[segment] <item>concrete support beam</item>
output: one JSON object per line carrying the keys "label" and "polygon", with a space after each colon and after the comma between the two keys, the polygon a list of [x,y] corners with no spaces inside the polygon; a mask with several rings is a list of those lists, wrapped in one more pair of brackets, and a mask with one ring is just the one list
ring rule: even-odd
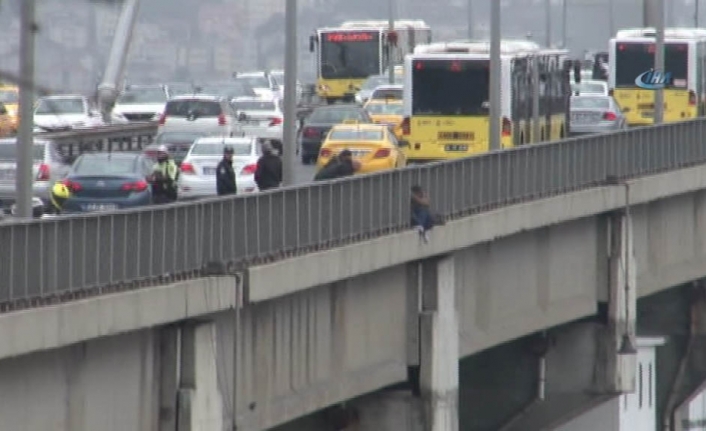
{"label": "concrete support beam", "polygon": [[425,430],[430,431],[457,431],[459,427],[458,405],[459,387],[459,319],[456,305],[455,262],[451,255],[440,259],[425,262],[423,266],[421,321],[421,348],[420,381],[421,392],[425,405]]}
{"label": "concrete support beam", "polygon": [[635,331],[636,331],[637,269],[633,246],[633,225],[629,212],[617,212],[608,216],[608,266],[607,323],[599,332],[601,340],[597,363],[596,390],[603,393],[630,393],[635,390],[636,364],[637,357]]}

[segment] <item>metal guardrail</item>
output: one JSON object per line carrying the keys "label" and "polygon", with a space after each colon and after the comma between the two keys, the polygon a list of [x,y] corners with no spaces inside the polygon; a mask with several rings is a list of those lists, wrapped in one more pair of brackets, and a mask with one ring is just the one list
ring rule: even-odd
{"label": "metal guardrail", "polygon": [[526,146],[464,159],[418,166],[387,172],[278,190],[247,196],[214,199],[127,211],[21,222],[0,226],[0,306],[6,310],[56,300],[64,300],[203,275],[215,261],[232,270],[253,264],[324,249],[408,229],[410,224],[409,203],[411,186],[418,183],[428,190],[435,209],[449,218],[457,218],[511,204],[569,192],[602,184],[609,180],[631,178],[706,162],[706,118],[687,122],[635,129],[617,133],[568,139],[561,142]]}

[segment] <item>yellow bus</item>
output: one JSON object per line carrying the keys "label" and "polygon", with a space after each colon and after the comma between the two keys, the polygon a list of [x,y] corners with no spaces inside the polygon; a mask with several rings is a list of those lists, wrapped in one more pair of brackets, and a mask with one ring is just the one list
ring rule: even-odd
{"label": "yellow bus", "polygon": [[[466,157],[489,150],[489,112],[490,58],[488,42],[460,41],[419,46],[405,61],[404,118],[397,134],[410,145],[406,148],[408,160],[419,162]],[[567,51],[542,49],[536,42],[503,40],[501,44],[501,76],[502,147],[506,148],[530,143],[564,138],[567,134],[568,102],[570,91]],[[539,67],[540,136],[533,136],[533,68],[535,64]]]}
{"label": "yellow bus", "polygon": [[[431,43],[431,30],[425,22],[420,20],[395,20],[394,32],[390,35],[388,22],[383,20],[373,20],[369,21],[347,21],[335,28],[319,28],[314,35],[310,37],[310,51],[316,53],[317,77],[317,95],[329,103],[340,101],[352,102],[355,98],[355,94],[368,76],[381,74],[389,67],[401,64],[406,54],[411,53],[417,44]],[[388,58],[388,41],[393,45],[392,58]]]}
{"label": "yellow bus", "polygon": [[[657,76],[668,77],[664,83],[664,122],[676,122],[704,115],[704,95],[706,82],[706,29],[686,28],[667,28],[665,32],[664,64],[665,70]],[[630,126],[651,125],[654,121],[654,90],[640,86],[640,79],[654,68],[655,32],[653,28],[619,30],[609,44],[609,90],[621,108]]]}

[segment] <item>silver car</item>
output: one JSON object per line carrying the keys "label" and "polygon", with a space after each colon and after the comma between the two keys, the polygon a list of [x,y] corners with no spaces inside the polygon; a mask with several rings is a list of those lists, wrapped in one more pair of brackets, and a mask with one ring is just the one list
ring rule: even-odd
{"label": "silver car", "polygon": [[233,148],[233,167],[236,177],[237,194],[257,192],[257,186],[254,180],[254,175],[261,152],[257,138],[251,137],[219,138],[215,137],[204,137],[195,141],[180,167],[179,186],[179,199],[194,199],[217,195],[216,182],[216,167],[223,158],[223,151],[226,146]]}
{"label": "silver car", "polygon": [[618,105],[611,96],[588,95],[584,96],[572,96],[570,102],[570,131],[572,135],[596,133],[612,132],[624,129],[627,127],[626,121]]}
{"label": "silver car", "polygon": [[[70,157],[64,156],[54,142],[39,139],[35,139],[32,153],[33,159],[33,196],[43,200],[46,205],[48,202],[51,188],[55,182],[64,178],[69,171],[72,161]],[[15,184],[17,167],[16,138],[0,139],[0,207],[6,210],[10,209],[14,203],[16,196],[16,188]]]}
{"label": "silver car", "polygon": [[222,97],[209,95],[197,94],[193,95],[184,95],[175,97],[168,101],[158,123],[158,133],[173,132],[189,132],[200,133],[217,136],[242,136],[243,132],[231,107],[229,102]]}

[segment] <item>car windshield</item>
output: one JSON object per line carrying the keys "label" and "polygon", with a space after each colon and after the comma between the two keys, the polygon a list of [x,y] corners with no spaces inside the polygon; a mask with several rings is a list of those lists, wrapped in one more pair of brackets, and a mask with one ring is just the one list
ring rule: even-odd
{"label": "car windshield", "polygon": [[218,117],[221,113],[221,107],[219,102],[213,101],[193,99],[195,100],[183,99],[185,100],[173,100],[167,103],[165,113],[167,116],[188,117],[194,116],[199,117]]}
{"label": "car windshield", "polygon": [[186,142],[193,142],[197,139],[206,135],[199,133],[173,132],[166,132],[158,135],[155,140],[155,144],[179,143]]}
{"label": "car windshield", "polygon": [[371,97],[373,99],[389,99],[402,100],[402,89],[379,89],[374,91]]}
{"label": "car windshield", "polygon": [[233,104],[233,108],[238,111],[272,111],[276,110],[274,102],[268,101],[234,101]]}
{"label": "car windshield", "polygon": [[229,99],[229,100],[238,97],[256,96],[256,95],[251,86],[243,82],[234,81],[234,82],[219,84],[203,84],[198,87],[198,93],[220,96]]}
{"label": "car windshield", "polygon": [[572,88],[573,92],[584,93],[590,93],[601,94],[605,93],[605,86],[600,83],[594,83],[582,82],[578,84],[572,84]]}
{"label": "car windshield", "polygon": [[312,123],[334,124],[341,123],[347,120],[365,121],[365,118],[359,110],[355,109],[317,109],[309,116],[308,121]]}
{"label": "car windshield", "polygon": [[[17,147],[15,143],[2,143],[0,146],[0,160],[11,161],[16,160],[16,153]],[[45,144],[35,144],[33,147],[33,160],[43,160],[45,153]]]}
{"label": "car windshield", "polygon": [[118,99],[117,103],[122,104],[156,104],[166,102],[167,98],[165,91],[161,88],[142,88],[140,89],[133,89],[125,91]]}
{"label": "car windshield", "polygon": [[333,130],[329,137],[330,140],[349,141],[379,141],[383,140],[383,132],[380,130]]}
{"label": "car windshield", "polygon": [[382,103],[368,104],[365,109],[372,115],[403,115],[403,105],[398,103],[384,104]]}
{"label": "car windshield", "polygon": [[270,86],[268,81],[266,77],[262,76],[240,76],[235,79],[253,88],[269,88]]}
{"label": "car windshield", "polygon": [[181,83],[173,84],[168,85],[169,92],[172,97],[187,94],[194,93],[194,89],[191,84]]}
{"label": "car windshield", "polygon": [[1,103],[10,104],[15,104],[19,103],[19,95],[17,91],[9,90],[0,90],[0,101]]}
{"label": "car windshield", "polygon": [[215,143],[201,143],[197,142],[191,150],[191,155],[204,156],[211,156],[222,155],[225,147],[233,148],[235,156],[241,156],[250,155],[252,151],[252,143],[230,143],[226,142],[225,144],[221,142]]}
{"label": "car windshield", "polygon": [[367,79],[364,83],[361,88],[363,90],[373,90],[379,86],[384,84],[388,82],[390,78],[383,76],[375,76]]}
{"label": "car windshield", "polygon": [[136,173],[138,165],[138,157],[133,156],[129,157],[121,155],[83,155],[77,161],[73,168],[73,175],[90,176],[101,176],[128,175]]}
{"label": "car windshield", "polygon": [[83,114],[85,113],[83,100],[78,98],[70,99],[40,99],[35,110],[35,114]]}
{"label": "car windshield", "polygon": [[608,98],[590,97],[572,97],[571,100],[571,108],[581,108],[604,109],[610,109],[610,102]]}
{"label": "car windshield", "polygon": [[271,73],[270,75],[278,84],[283,85],[284,85],[284,82],[285,78],[284,73]]}

